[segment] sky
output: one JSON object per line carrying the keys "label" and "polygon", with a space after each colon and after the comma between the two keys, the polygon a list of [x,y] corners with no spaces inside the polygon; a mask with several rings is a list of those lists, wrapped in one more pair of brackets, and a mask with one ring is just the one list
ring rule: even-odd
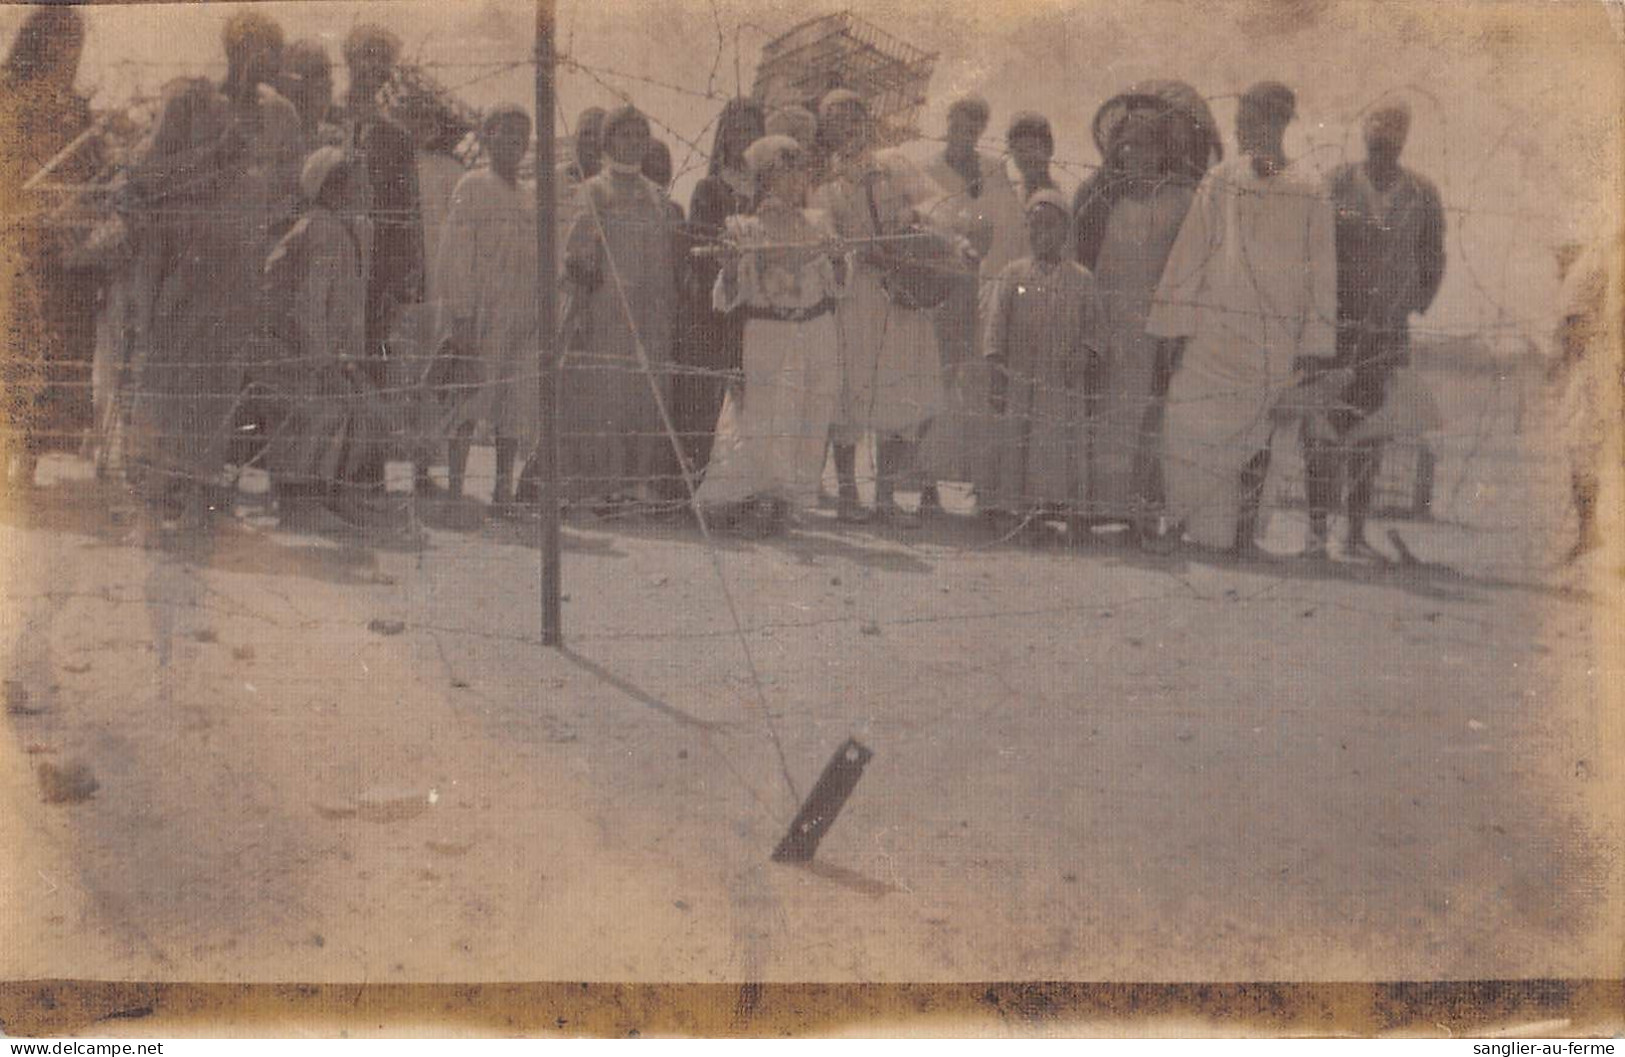
{"label": "sky", "polygon": [[[1448,208],[1450,265],[1437,304],[1420,326],[1446,333],[1484,333],[1503,343],[1547,338],[1557,287],[1553,248],[1561,242],[1592,237],[1618,221],[1624,55],[1618,6],[1591,0],[1369,2],[1358,0],[1037,0],[942,4],[908,0],[836,0],[884,31],[939,56],[922,125],[926,135],[939,134],[948,102],[965,91],[978,91],[993,104],[993,140],[1016,109],[1038,109],[1057,130],[1057,168],[1080,180],[1099,159],[1088,130],[1099,103],[1143,77],[1178,77],[1208,96],[1233,151],[1234,96],[1258,79],[1281,79],[1298,91],[1299,117],[1288,134],[1287,151],[1317,171],[1359,155],[1358,115],[1378,98],[1401,93],[1416,115],[1404,162],[1435,180]],[[634,101],[649,114],[678,161],[680,201],[703,167],[711,123],[725,98],[750,85],[761,44],[808,17],[838,9],[768,0],[558,0],[559,102],[566,126],[584,106]],[[526,0],[315,0],[254,5],[282,22],[289,38],[316,37],[336,56],[346,30],[360,21],[381,21],[395,28],[413,57],[473,106],[533,101],[534,6]],[[219,31],[236,4],[93,6],[80,82],[99,108],[153,93],[174,76],[220,73]],[[0,39],[8,41],[24,11],[0,9]]]}

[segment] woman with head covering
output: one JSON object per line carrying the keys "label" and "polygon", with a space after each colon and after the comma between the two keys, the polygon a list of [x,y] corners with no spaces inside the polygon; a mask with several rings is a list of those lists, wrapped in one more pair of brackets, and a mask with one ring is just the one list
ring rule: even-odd
{"label": "woman with head covering", "polygon": [[[679,352],[685,370],[674,379],[674,420],[696,472],[705,468],[729,373],[740,370],[743,320],[737,315],[716,312],[711,294],[720,267],[713,257],[693,261],[685,280],[683,332]],[[748,214],[754,204],[755,186],[743,156],[747,148],[765,134],[763,109],[751,99],[730,99],[718,119],[707,174],[694,186],[689,213],[689,236],[701,246],[722,236],[727,217]]]}
{"label": "woman with head covering", "polygon": [[[912,526],[916,519],[896,504],[895,489],[907,473],[922,430],[942,405],[941,364],[932,311],[887,292],[895,259],[884,244],[872,244],[859,254],[849,293],[836,309],[842,344],[843,386],[840,413],[832,436],[839,487],[839,516],[844,520],[862,520],[855,476],[856,443],[868,432],[876,435],[876,513],[900,525]],[[873,124],[866,105],[854,92],[837,89],[826,96],[820,106],[820,131],[831,153],[830,179],[814,193],[814,206],[828,213],[836,233],[845,238],[893,237],[914,227],[923,207],[935,197],[929,180],[899,152],[875,152]]]}
{"label": "woman with head covering", "polygon": [[[1095,519],[1126,522],[1138,532],[1154,519],[1160,492],[1160,440],[1162,411],[1170,367],[1159,355],[1160,344],[1144,330],[1152,298],[1199,181],[1213,153],[1221,150],[1204,102],[1175,81],[1136,86],[1105,104],[1094,125],[1101,142],[1103,165],[1077,193],[1077,260],[1095,274],[1109,353],[1096,380],[1087,514]],[[1193,127],[1204,131],[1199,138],[1188,134]]]}
{"label": "woman with head covering", "polygon": [[129,182],[136,211],[145,217],[161,257],[147,340],[130,417],[128,457],[160,514],[180,514],[189,526],[204,526],[227,449],[231,420],[247,366],[265,355],[269,343],[261,297],[261,274],[276,229],[284,223],[295,199],[303,144],[297,111],[268,85],[278,73],[283,43],[281,27],[257,11],[234,14],[224,29],[227,77],[219,87],[199,80],[170,86],[145,156],[134,165]]}
{"label": "woman with head covering", "polygon": [[997,416],[984,479],[978,494],[985,510],[1006,523],[1001,528],[1039,516],[1069,516],[1075,512],[1084,477],[1083,405],[1086,379],[1101,357],[1100,312],[1092,276],[1071,258],[1071,209],[1065,198],[1055,189],[1041,189],[1029,198],[1026,209],[1033,255],[1010,263],[987,289],[985,353],[993,372],[989,409]]}
{"label": "woman with head covering", "polygon": [[436,275],[441,285],[441,320],[437,332],[456,362],[470,368],[471,384],[454,384],[448,394],[452,406],[449,484],[454,497],[463,492],[470,440],[477,424],[491,429],[497,454],[491,505],[498,510],[511,505],[517,453],[533,450],[540,436],[539,411],[534,390],[538,333],[536,237],[533,194],[519,185],[518,166],[530,145],[532,122],[525,109],[511,104],[494,107],[483,119],[480,142],[491,164],[464,174],[456,186],[438,252]]}
{"label": "woman with head covering", "polygon": [[[4,353],[0,355],[0,380],[4,386],[4,406],[0,410],[0,488],[10,480],[10,448],[18,448],[17,481],[24,486],[32,484],[38,454],[48,434],[66,429],[75,418],[87,420],[89,408],[81,387],[51,385],[53,374],[70,381],[68,360],[90,358],[94,344],[95,276],[70,271],[56,241],[34,214],[7,220],[0,243],[15,268],[15,285],[0,295],[0,310],[8,314]],[[12,44],[0,74],[0,144],[0,201],[19,204],[16,213],[31,214],[21,208],[22,186],[45,160],[53,158],[91,125],[88,103],[73,90],[85,34],[80,12],[68,7],[45,7],[32,10]],[[94,161],[75,157],[53,175],[54,180],[72,184],[94,174]]]}
{"label": "woman with head covering", "polygon": [[571,356],[563,379],[567,469],[589,493],[617,502],[632,500],[651,502],[672,491],[671,450],[660,408],[669,405],[669,383],[677,299],[675,256],[678,232],[660,192],[641,174],[651,130],[647,117],[628,104],[607,116],[603,131],[605,170],[584,185],[586,208],[566,237],[565,285],[584,322],[585,351]]}
{"label": "woman with head covering", "polygon": [[738,310],[744,318],[744,389],[731,394],[720,420],[710,465],[695,500],[715,523],[762,535],[782,530],[794,507],[814,501],[819,491],[827,439],[839,396],[840,368],[834,304],[843,293],[848,262],[816,247],[834,236],[824,217],[803,207],[809,183],[805,151],[789,136],[766,136],[746,150],[746,159],[758,186],[758,205],[751,215],[728,218],[726,238],[741,251],[723,266],[713,292],[719,309]]}

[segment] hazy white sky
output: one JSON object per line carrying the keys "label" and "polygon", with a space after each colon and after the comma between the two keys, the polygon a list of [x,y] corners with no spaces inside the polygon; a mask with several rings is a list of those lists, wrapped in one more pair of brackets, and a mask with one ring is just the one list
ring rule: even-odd
{"label": "hazy white sky", "polygon": [[[1556,285],[1552,245],[1602,230],[1618,200],[1622,56],[1617,28],[1597,1],[1372,3],[1349,0],[1036,0],[928,5],[914,0],[840,2],[909,43],[940,54],[924,127],[937,133],[948,101],[965,90],[981,91],[993,104],[995,132],[1015,109],[1039,109],[1057,128],[1057,164],[1080,178],[1098,159],[1087,129],[1099,103],[1137,79],[1156,76],[1186,79],[1209,97],[1230,140],[1234,95],[1258,79],[1281,79],[1298,90],[1299,115],[1288,148],[1322,169],[1359,150],[1356,116],[1380,95],[1403,91],[1413,102],[1416,118],[1405,162],[1434,178],[1450,208],[1450,268],[1438,302],[1425,325],[1450,332],[1494,327],[1544,338]],[[568,65],[560,71],[561,106],[566,115],[629,96],[653,117],[680,164],[703,164],[687,144],[709,149],[708,127],[723,98],[750,84],[759,47],[769,37],[825,9],[773,0],[559,0],[560,48],[592,73]],[[371,19],[393,25],[415,55],[473,105],[532,100],[533,6],[525,0],[325,0],[255,5],[283,23],[290,37],[317,36],[335,53],[350,25]],[[155,90],[172,76],[219,71],[219,30],[235,6],[233,4],[87,8],[90,32],[81,83],[105,106]],[[0,9],[0,33],[8,39],[24,12]]]}

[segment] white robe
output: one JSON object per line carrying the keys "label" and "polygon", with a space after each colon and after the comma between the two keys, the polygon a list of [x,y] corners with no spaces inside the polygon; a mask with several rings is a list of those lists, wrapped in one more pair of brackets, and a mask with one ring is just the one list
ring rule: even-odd
{"label": "white robe", "polygon": [[1164,472],[1168,513],[1184,522],[1187,535],[1198,544],[1226,548],[1233,543],[1240,509],[1239,478],[1244,465],[1271,445],[1271,407],[1294,379],[1294,362],[1300,357],[1330,358],[1335,354],[1336,270],[1333,209],[1317,185],[1288,170],[1268,179],[1258,177],[1246,155],[1217,166],[1204,179],[1174,243],[1146,325],[1149,335],[1189,339],[1170,388],[1166,411]]}
{"label": "white robe", "polygon": [[455,402],[454,424],[484,422],[502,437],[518,440],[522,449],[533,447],[539,436],[539,406],[536,391],[539,351],[537,290],[538,272],[533,200],[522,187],[510,185],[488,168],[466,173],[456,185],[442,233],[434,275],[439,285],[441,316],[436,335],[443,341],[451,335],[453,322],[462,317],[473,321],[473,349],[456,351],[476,359],[482,381],[469,385]]}
{"label": "white robe", "polygon": [[[742,400],[737,390],[729,394],[718,423],[714,447],[697,499],[702,506],[730,503],[753,497],[774,497],[805,505],[816,499],[820,485],[828,433],[837,413],[840,391],[839,337],[833,310],[800,321],[748,318],[744,326],[743,367],[745,377]],[[762,253],[746,253],[739,261],[737,286],[730,297],[720,275],[712,299],[717,312],[729,312],[741,306],[781,311],[814,309],[846,294],[827,255],[805,253],[800,261],[775,261]],[[792,214],[728,218],[728,237],[742,246],[813,241],[834,234],[822,214],[806,211]]]}
{"label": "white robe", "polygon": [[[884,290],[881,271],[860,260],[851,279],[849,295],[842,300],[836,316],[841,335],[843,374],[842,397],[836,432],[843,443],[856,443],[868,430],[883,438],[910,435],[936,414],[942,401],[941,362],[932,312],[895,305]],[[875,208],[884,235],[900,231],[904,214],[932,200],[931,186],[917,167],[895,151],[885,151],[873,158]],[[840,175],[814,192],[814,203],[829,214],[835,230],[845,238],[866,238],[877,234],[861,181],[849,175]]]}

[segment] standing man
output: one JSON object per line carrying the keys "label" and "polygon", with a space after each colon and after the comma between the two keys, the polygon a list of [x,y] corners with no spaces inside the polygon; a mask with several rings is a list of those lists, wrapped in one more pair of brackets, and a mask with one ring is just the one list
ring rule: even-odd
{"label": "standing man", "polygon": [[1364,121],[1366,161],[1339,166],[1329,176],[1328,191],[1336,210],[1337,293],[1337,366],[1354,372],[1327,424],[1331,437],[1313,437],[1307,430],[1304,439],[1311,522],[1310,557],[1326,556],[1329,512],[1347,493],[1348,539],[1345,553],[1352,558],[1376,557],[1363,532],[1380,463],[1381,439],[1346,442],[1349,431],[1382,405],[1393,370],[1409,363],[1409,316],[1427,311],[1438,292],[1444,271],[1444,211],[1433,183],[1398,164],[1412,122],[1409,107],[1400,101],[1375,108]]}
{"label": "standing man", "polygon": [[991,423],[985,415],[989,379],[986,363],[979,354],[978,304],[983,282],[993,282],[1010,262],[1028,255],[1026,221],[1003,159],[977,150],[990,121],[990,106],[981,96],[969,95],[957,99],[948,110],[945,148],[923,166],[940,198],[927,208],[933,222],[967,241],[977,258],[978,268],[954,277],[951,295],[935,316],[943,370],[944,404],[925,438],[922,456],[926,476],[921,495],[922,513],[941,508],[935,480],[974,481],[981,475],[983,450]]}
{"label": "standing man", "polygon": [[532,122],[526,110],[504,103],[487,112],[480,137],[490,165],[464,174],[456,186],[438,252],[437,276],[443,285],[438,346],[449,340],[453,355],[474,370],[478,382],[455,391],[448,476],[452,496],[462,496],[471,438],[478,423],[489,425],[494,437],[496,465],[491,505],[499,511],[512,504],[515,463],[520,453],[533,451],[539,439],[539,406],[534,397],[538,324],[535,218],[532,194],[519,184],[518,167],[531,142]]}
{"label": "standing man", "polygon": [[[425,278],[424,233],[418,182],[416,152],[410,134],[382,110],[380,95],[392,76],[401,45],[397,36],[376,24],[362,24],[350,32],[342,48],[350,76],[346,102],[339,118],[344,144],[361,164],[355,189],[359,211],[371,221],[372,241],[364,256],[367,269],[365,320],[366,355],[370,359],[375,383],[384,384],[389,330],[398,307],[423,301]],[[354,483],[381,490],[387,452],[382,438],[376,438],[359,464]],[[427,468],[419,465],[415,483],[420,493],[429,487]]]}
{"label": "standing man", "polygon": [[1273,439],[1275,404],[1306,364],[1327,361],[1335,354],[1336,260],[1333,213],[1316,185],[1295,173],[1286,159],[1282,137],[1295,112],[1295,93],[1282,84],[1264,81],[1242,96],[1237,121],[1239,156],[1207,172],[1174,241],[1146,323],[1147,334],[1171,342],[1166,352],[1177,366],[1170,386],[1166,414],[1166,508],[1190,541],[1200,546],[1245,554],[1255,550],[1255,527]]}

